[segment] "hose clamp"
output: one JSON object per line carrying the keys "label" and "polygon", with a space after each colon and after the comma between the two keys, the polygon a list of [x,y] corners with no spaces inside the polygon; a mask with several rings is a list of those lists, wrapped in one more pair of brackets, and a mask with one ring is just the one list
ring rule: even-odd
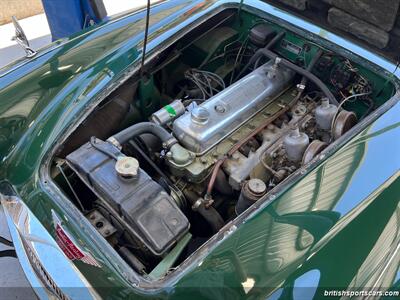
{"label": "hose clamp", "polygon": [[298,91],[301,92],[305,90],[306,86],[303,84],[297,84],[297,86],[296,86]]}
{"label": "hose clamp", "polygon": [[192,205],[192,209],[193,211],[197,211],[202,204],[203,206],[203,200],[204,199],[200,198]]}
{"label": "hose clamp", "polygon": [[117,139],[116,139],[112,136],[106,140],[110,143],[119,149],[120,150],[122,149],[122,145],[119,143]]}
{"label": "hose clamp", "polygon": [[175,144],[179,142],[173,137],[172,137],[166,141],[163,142],[162,145],[164,149],[169,149]]}

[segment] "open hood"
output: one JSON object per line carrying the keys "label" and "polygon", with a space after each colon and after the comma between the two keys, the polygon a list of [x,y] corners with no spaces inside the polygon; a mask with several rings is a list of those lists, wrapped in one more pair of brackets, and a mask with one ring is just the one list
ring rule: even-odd
{"label": "open hood", "polygon": [[400,23],[399,8],[400,0],[394,0],[390,1],[382,0],[357,0],[353,1],[339,0],[263,0],[269,3],[302,17],[315,24],[344,37],[376,52],[393,62],[397,63],[399,60],[398,50],[400,45]]}
{"label": "open hood", "polygon": [[[339,149],[345,137],[364,127],[366,119],[386,103],[396,92],[394,83],[383,70],[374,69],[368,61],[357,61],[356,55],[327,43],[320,36],[308,41],[309,31],[297,30],[279,19],[269,20],[245,5],[240,11],[235,7],[217,11],[172,44],[157,49],[157,56],[150,49],[144,61],[147,30],[145,30],[140,68],[100,103],[58,144],[50,161],[49,181],[56,185],[80,211],[90,230],[96,231],[141,280],[154,282],[169,277],[172,269],[179,271],[199,257],[195,252],[202,247],[209,247],[234,224],[238,229],[247,217],[278,191],[285,188],[335,149]],[[265,278],[281,270],[297,269],[299,259],[338,221],[339,213],[331,211],[350,181],[346,177],[346,167],[334,162],[339,168],[331,175],[339,180],[336,186],[330,185],[326,192],[307,180],[307,190],[316,191],[315,197],[323,197],[325,204],[316,206],[313,191],[303,211],[293,211],[301,197],[291,196],[289,206],[274,206],[266,214],[260,239],[268,243],[258,247],[258,243],[243,244],[242,250],[223,254],[231,266],[241,258],[236,253],[256,253],[249,256],[267,261]],[[362,160],[364,149],[357,148],[357,158],[349,152],[349,161],[355,163]],[[285,250],[292,261],[280,259]],[[325,181],[333,182],[324,170]],[[241,275],[241,282],[245,281],[250,275]],[[155,19],[155,7],[150,16]],[[275,260],[283,263],[276,267]]]}

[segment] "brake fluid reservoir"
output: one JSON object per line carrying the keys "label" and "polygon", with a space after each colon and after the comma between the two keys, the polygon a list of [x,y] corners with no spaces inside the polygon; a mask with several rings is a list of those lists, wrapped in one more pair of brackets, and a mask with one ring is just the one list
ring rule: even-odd
{"label": "brake fluid reservoir", "polygon": [[283,143],[288,159],[295,162],[301,161],[304,153],[309,144],[309,137],[304,133],[300,132],[298,126],[291,128],[290,132],[284,137],[283,142]]}

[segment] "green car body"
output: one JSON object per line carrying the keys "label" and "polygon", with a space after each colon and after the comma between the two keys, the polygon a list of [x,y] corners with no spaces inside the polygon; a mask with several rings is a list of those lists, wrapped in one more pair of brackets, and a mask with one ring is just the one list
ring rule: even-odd
{"label": "green car body", "polygon": [[[400,278],[400,106],[398,92],[363,123],[364,130],[354,129],[354,138],[344,138],[339,147],[331,148],[318,164],[314,163],[294,176],[285,185],[226,226],[167,277],[153,281],[140,278],[116,255],[111,247],[81,217],[78,210],[64,198],[48,176],[49,161],[54,149],[99,100],[108,94],[139,66],[143,36],[144,10],[107,22],[64,41],[57,42],[41,52],[33,59],[19,61],[3,70],[0,76],[0,190],[15,244],[26,244],[25,238],[18,228],[11,213],[18,205],[29,210],[30,218],[37,219],[38,229],[48,233],[48,239],[56,239],[55,218],[59,221],[82,249],[97,261],[96,267],[77,260],[60,263],[59,269],[69,268],[82,279],[83,285],[94,287],[88,291],[58,285],[60,295],[82,298],[99,296],[109,299],[126,298],[167,299],[264,299],[269,295],[273,298],[320,297],[331,290],[397,289]],[[153,7],[147,57],[155,56],[161,47],[177,38],[189,27],[225,7],[238,7],[240,1],[193,1],[166,1]],[[371,66],[388,74],[396,68],[393,64],[361,48],[330,33],[326,33],[326,37],[371,61]],[[297,24],[307,30],[317,32],[318,28],[260,1],[244,1],[242,10],[256,9]],[[24,267],[32,285],[39,276],[36,269],[33,273]],[[17,253],[21,257],[26,250],[23,246]],[[52,272],[47,269],[48,274],[57,283]],[[397,86],[399,71],[393,80]],[[45,297],[46,293],[38,290],[38,295]],[[307,293],[298,296],[297,291]],[[296,287],[311,287],[297,290]]]}

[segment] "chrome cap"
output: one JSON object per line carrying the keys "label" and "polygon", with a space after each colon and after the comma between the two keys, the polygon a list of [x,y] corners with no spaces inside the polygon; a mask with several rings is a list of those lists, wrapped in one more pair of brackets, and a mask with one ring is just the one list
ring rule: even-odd
{"label": "chrome cap", "polygon": [[139,163],[136,159],[132,157],[128,157],[124,156],[125,157],[119,157],[116,163],[115,168],[116,171],[118,175],[125,178],[129,178],[136,177],[138,174],[139,167]]}
{"label": "chrome cap", "polygon": [[191,118],[192,122],[199,124],[205,124],[208,122],[210,115],[209,111],[206,108],[198,106],[199,107],[194,108],[191,113]]}

